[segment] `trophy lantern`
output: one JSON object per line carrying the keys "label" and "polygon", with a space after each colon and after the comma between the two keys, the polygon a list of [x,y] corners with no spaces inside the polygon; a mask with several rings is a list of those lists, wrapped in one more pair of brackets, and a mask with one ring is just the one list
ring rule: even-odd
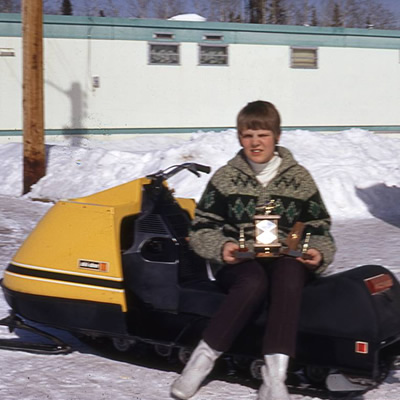
{"label": "trophy lantern", "polygon": [[280,251],[282,246],[279,242],[278,233],[278,222],[281,216],[272,214],[275,206],[275,200],[272,200],[265,205],[256,208],[256,212],[262,212],[254,215],[255,237],[254,249],[256,257],[276,257],[280,255]]}

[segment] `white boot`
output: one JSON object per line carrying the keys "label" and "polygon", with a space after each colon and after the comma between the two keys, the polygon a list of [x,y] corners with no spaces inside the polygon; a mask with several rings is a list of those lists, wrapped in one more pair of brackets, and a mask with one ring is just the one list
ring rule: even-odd
{"label": "white boot", "polygon": [[289,355],[281,354],[264,355],[265,365],[261,368],[263,383],[259,390],[257,400],[290,400],[289,393],[285,384],[286,377],[289,359]]}
{"label": "white boot", "polygon": [[182,372],[181,376],[175,380],[171,387],[171,394],[177,398],[184,400],[188,399],[195,394],[203,381],[213,368],[216,359],[223,353],[212,349],[205,341],[201,340],[196,348],[192,353],[190,358]]}

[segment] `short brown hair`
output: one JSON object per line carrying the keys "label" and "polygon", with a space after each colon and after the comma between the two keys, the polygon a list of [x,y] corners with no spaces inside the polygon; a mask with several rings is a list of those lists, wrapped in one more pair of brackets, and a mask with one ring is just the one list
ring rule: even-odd
{"label": "short brown hair", "polygon": [[280,128],[281,121],[279,113],[275,106],[271,103],[266,101],[258,100],[247,104],[239,113],[237,117],[237,129],[239,136],[245,129],[260,130],[258,129],[271,130],[274,134],[275,138],[279,137],[281,133],[281,126]]}

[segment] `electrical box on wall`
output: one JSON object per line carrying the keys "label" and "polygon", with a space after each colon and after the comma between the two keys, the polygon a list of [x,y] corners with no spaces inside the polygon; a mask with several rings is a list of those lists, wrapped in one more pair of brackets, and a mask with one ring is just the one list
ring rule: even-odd
{"label": "electrical box on wall", "polygon": [[99,88],[100,86],[100,77],[98,76],[93,76],[92,79],[92,87],[95,88]]}

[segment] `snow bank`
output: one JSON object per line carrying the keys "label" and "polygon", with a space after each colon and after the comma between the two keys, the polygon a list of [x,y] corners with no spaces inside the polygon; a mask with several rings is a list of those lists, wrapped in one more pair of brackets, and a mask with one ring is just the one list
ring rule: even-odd
{"label": "snow bank", "polygon": [[[196,132],[187,139],[155,135],[137,137],[130,139],[105,141],[84,138],[80,140],[68,141],[47,144],[47,175],[34,185],[28,197],[55,201],[62,198],[71,198],[87,195],[146,175],[175,164],[191,161],[211,166],[213,172],[232,157],[240,149],[235,130],[229,130],[222,132]],[[337,219],[380,217],[400,215],[398,204],[400,197],[400,139],[383,137],[364,130],[354,129],[347,131],[327,134],[300,130],[283,132],[280,143],[291,150],[297,160],[311,172],[319,187],[331,215]],[[0,144],[0,157],[2,161],[2,167],[0,171],[0,195],[20,196],[22,189],[22,144],[18,143]],[[203,175],[200,179],[186,171],[170,179],[169,183],[180,197],[191,197],[198,200],[210,176]]]}

